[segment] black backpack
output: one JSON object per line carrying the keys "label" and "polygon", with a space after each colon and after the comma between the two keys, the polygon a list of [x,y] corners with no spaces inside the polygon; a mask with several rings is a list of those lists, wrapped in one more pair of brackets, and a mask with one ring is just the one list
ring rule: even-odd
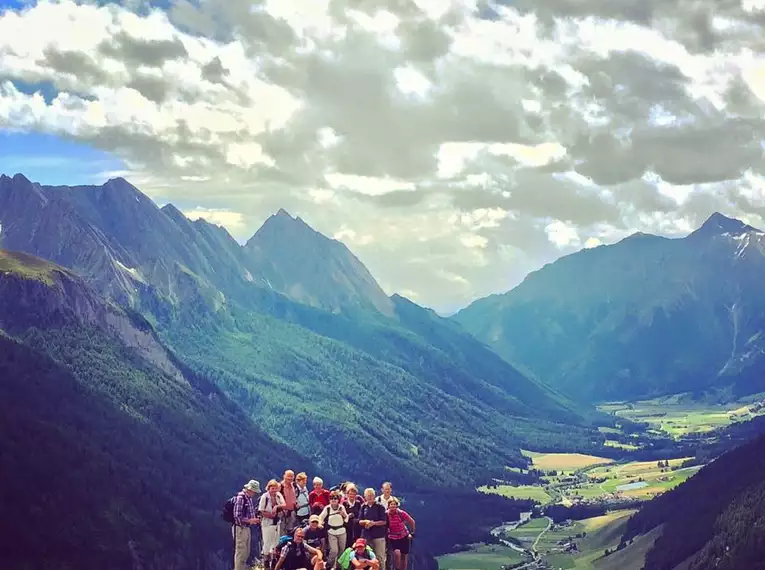
{"label": "black backpack", "polygon": [[226,522],[230,524],[234,524],[234,506],[238,495],[234,495],[225,502],[222,511],[221,518]]}

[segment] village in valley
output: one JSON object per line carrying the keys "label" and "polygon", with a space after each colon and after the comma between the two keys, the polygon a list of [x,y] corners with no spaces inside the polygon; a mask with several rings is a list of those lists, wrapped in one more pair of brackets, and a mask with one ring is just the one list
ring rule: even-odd
{"label": "village in valley", "polygon": [[[617,570],[625,564],[628,557],[638,555],[645,546],[640,543],[629,549],[621,540],[627,520],[642,503],[679,485],[694,475],[703,465],[691,452],[699,443],[716,441],[720,429],[762,415],[765,411],[763,401],[740,402],[725,409],[684,403],[680,397],[640,402],[604,404],[600,409],[625,422],[601,428],[607,439],[606,446],[625,450],[626,460],[585,454],[523,452],[530,462],[527,469],[506,467],[508,478],[480,487],[479,491],[519,500],[528,500],[533,507],[514,521],[508,522],[492,530],[493,543],[466,545],[465,550],[439,557],[439,570],[539,570],[576,569]],[[678,457],[631,461],[629,456],[650,446],[651,442],[668,439],[687,445],[688,454]],[[521,478],[535,478],[537,482],[530,484],[517,484]]]}

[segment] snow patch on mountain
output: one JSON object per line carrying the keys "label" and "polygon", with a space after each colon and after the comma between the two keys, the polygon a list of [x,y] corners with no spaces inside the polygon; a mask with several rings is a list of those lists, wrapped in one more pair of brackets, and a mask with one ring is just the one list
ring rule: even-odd
{"label": "snow patch on mountain", "polygon": [[116,267],[129,275],[134,279],[142,283],[146,283],[144,279],[140,272],[135,268],[131,268],[126,266],[119,261],[115,259],[114,262]]}

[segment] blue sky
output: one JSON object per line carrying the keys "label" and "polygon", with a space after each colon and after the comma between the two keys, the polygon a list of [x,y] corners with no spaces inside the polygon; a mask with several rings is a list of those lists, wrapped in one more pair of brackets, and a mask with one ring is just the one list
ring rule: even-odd
{"label": "blue sky", "polygon": [[103,183],[108,176],[103,173],[124,169],[121,161],[107,153],[51,135],[32,133],[16,133],[0,130],[0,173],[11,175],[21,172],[31,180],[44,184],[84,184]]}
{"label": "blue sky", "polygon": [[[11,175],[20,172],[32,180],[44,184],[79,184],[102,183],[102,173],[124,169],[122,161],[109,154],[53,135],[13,132],[0,129],[0,173]],[[55,96],[55,90],[50,84],[30,85],[17,80],[13,82],[19,90],[26,93],[41,92],[48,102]],[[0,13],[6,9],[18,9],[30,4],[29,0],[0,0]]]}

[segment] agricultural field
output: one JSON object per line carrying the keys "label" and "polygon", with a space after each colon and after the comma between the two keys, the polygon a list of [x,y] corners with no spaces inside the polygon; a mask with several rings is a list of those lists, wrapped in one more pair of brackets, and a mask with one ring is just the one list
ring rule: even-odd
{"label": "agricultural field", "polygon": [[548,518],[534,518],[519,526],[515,529],[506,533],[506,536],[515,539],[520,542],[527,549],[548,526],[549,522]]}
{"label": "agricultural field", "polygon": [[687,458],[681,458],[667,461],[668,467],[659,467],[657,462],[632,462],[619,465],[604,467],[596,467],[587,472],[587,476],[593,483],[580,489],[573,490],[572,494],[580,493],[582,497],[593,498],[616,493],[629,498],[648,499],[658,494],[675,487],[685,481],[699,470],[700,466],[685,468],[678,468]]}
{"label": "agricultural field", "polygon": [[[584,570],[592,570],[596,568],[611,568],[609,557],[602,557],[606,548],[614,550],[619,543],[627,520],[635,511],[630,509],[620,511],[613,511],[605,515],[581,521],[574,521],[571,527],[555,527],[546,533],[539,542],[538,549],[544,560],[553,568]],[[572,553],[559,552],[569,541],[570,536],[576,545],[576,551]]]}
{"label": "agricultural field", "polygon": [[[677,439],[688,435],[709,433],[737,422],[748,421],[759,415],[765,414],[765,409],[760,402],[739,402],[726,405],[708,404],[686,401],[679,395],[636,402],[624,402],[604,404],[597,407],[600,411],[636,422],[647,423],[651,429]],[[619,431],[612,428],[600,428],[601,433],[617,435]]]}
{"label": "agricultural field", "polygon": [[483,486],[478,488],[479,492],[499,495],[510,498],[534,500],[541,504],[548,504],[551,500],[551,496],[546,492],[544,487],[540,486],[525,485],[521,486],[501,485],[491,486],[493,487]]}
{"label": "agricultural field", "polygon": [[477,544],[471,546],[470,550],[441,556],[437,558],[439,570],[498,570],[503,565],[513,564],[529,559],[521,553],[509,547],[491,544]]}
{"label": "agricultural field", "polygon": [[613,463],[612,459],[589,455],[574,453],[539,453],[522,450],[523,454],[531,459],[533,467],[537,469],[548,471],[552,470],[566,472],[573,472],[577,470],[595,465]]}
{"label": "agricultural field", "polygon": [[[611,462],[607,459],[590,456],[578,456],[571,460],[571,454],[534,454],[544,456],[542,460],[557,467],[559,475],[544,477],[545,484],[540,486],[534,485],[515,486],[502,484],[479,487],[480,492],[514,498],[534,500],[541,505],[560,503],[569,506],[577,501],[592,502],[606,499],[614,501],[638,499],[647,500],[680,484],[696,473],[702,466],[680,468],[681,464],[689,458],[672,459],[666,462],[666,467],[659,467],[658,461],[618,463]],[[573,471],[571,467],[576,464],[590,465]],[[555,455],[554,461],[549,461],[549,455]],[[533,465],[537,468],[537,460],[535,456]],[[582,457],[591,458],[586,461]]]}
{"label": "agricultural field", "polygon": [[[561,525],[551,525],[548,518],[535,518],[506,533],[505,539],[511,538],[529,549],[535,544],[539,559],[553,569],[596,570],[640,570],[646,552],[657,535],[647,535],[621,551],[615,552],[623,534],[627,520],[636,511],[632,510],[617,510],[605,515]],[[445,555],[438,558],[439,570],[499,570],[502,565],[530,561],[531,557],[506,546],[482,544],[475,544],[467,551]],[[615,553],[604,557],[606,548]]]}

